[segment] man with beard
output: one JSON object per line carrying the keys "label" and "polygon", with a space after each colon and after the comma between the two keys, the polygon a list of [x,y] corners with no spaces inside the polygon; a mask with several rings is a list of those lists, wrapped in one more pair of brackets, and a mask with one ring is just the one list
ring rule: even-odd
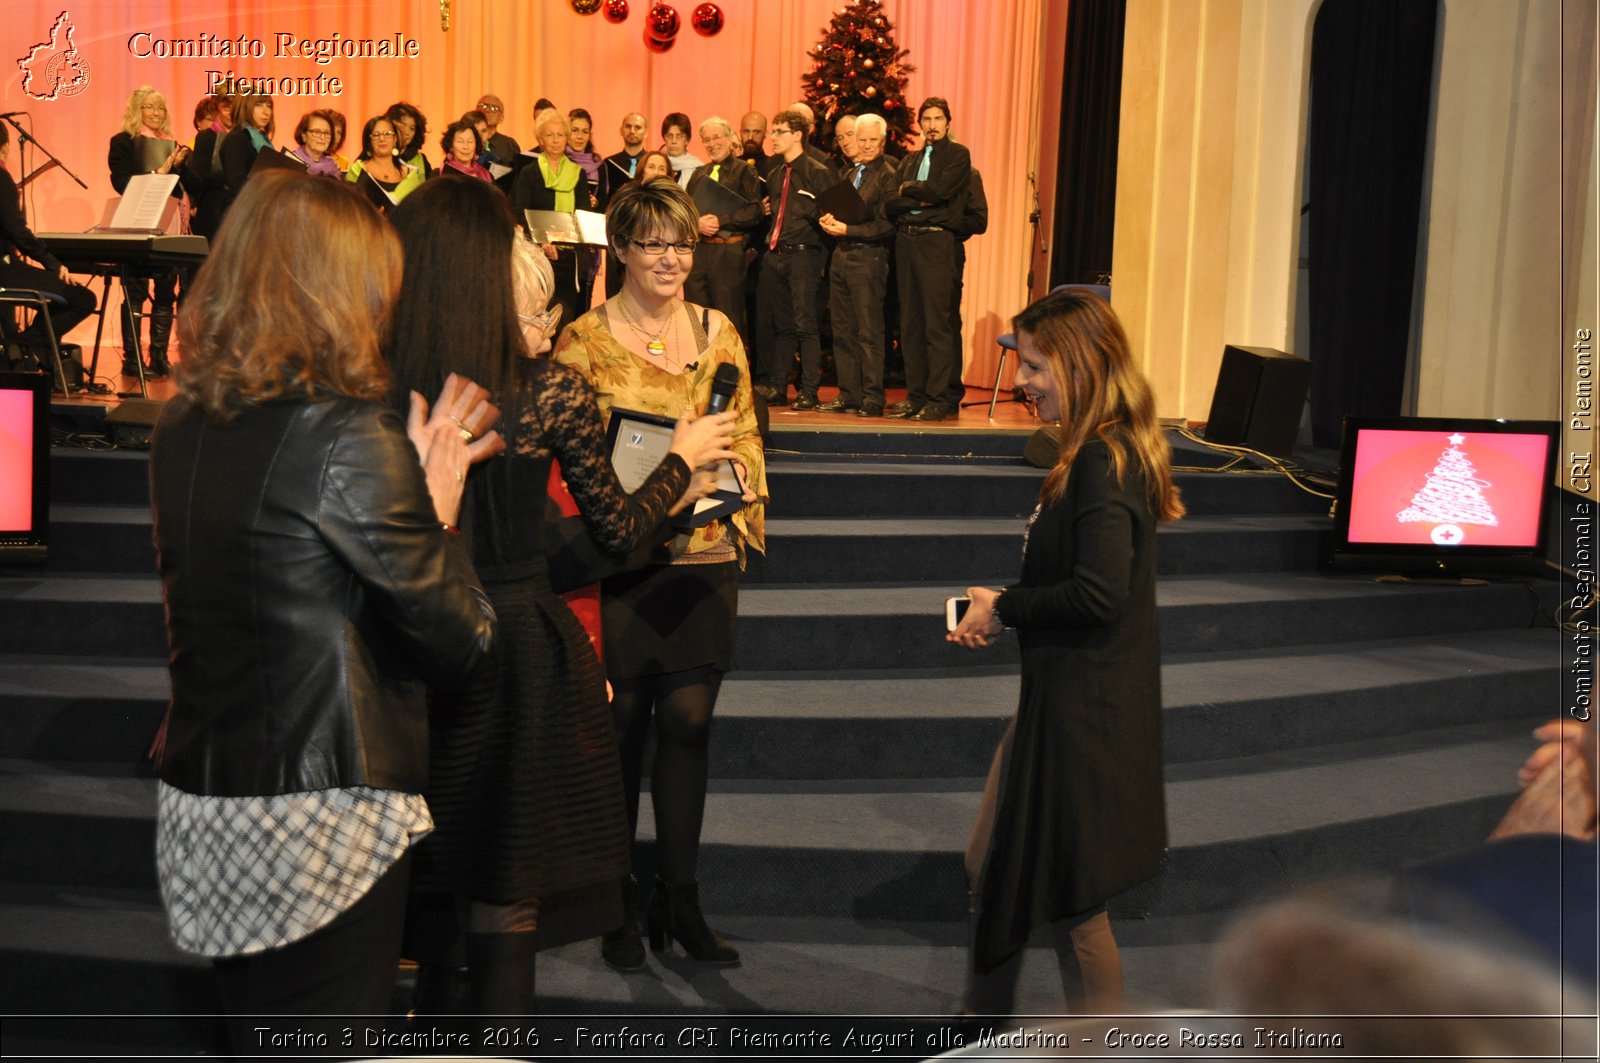
{"label": "man with beard", "polygon": [[[645,152],[647,121],[642,113],[632,112],[624,115],[620,129],[624,149],[605,158],[600,168],[600,181],[597,195],[599,211],[604,211],[616,189],[636,175],[640,158]],[[608,247],[606,253],[605,288],[608,298],[616,296],[621,290],[623,268]]]}
{"label": "man with beard", "polygon": [[758,174],[763,172],[765,163],[769,156],[765,149],[765,142],[767,134],[767,118],[762,112],[750,111],[741,118],[740,136],[741,144],[741,157],[752,164]]}

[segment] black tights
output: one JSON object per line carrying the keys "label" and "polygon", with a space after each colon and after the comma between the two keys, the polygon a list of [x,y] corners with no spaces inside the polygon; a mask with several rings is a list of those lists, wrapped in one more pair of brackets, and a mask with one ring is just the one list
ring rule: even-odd
{"label": "black tights", "polygon": [[656,748],[652,771],[651,795],[656,824],[657,875],[671,885],[696,882],[697,857],[706,797],[710,722],[723,673],[708,665],[691,670],[613,681],[613,712],[618,734],[626,794],[630,837],[636,837],[644,751],[653,711],[656,725]]}

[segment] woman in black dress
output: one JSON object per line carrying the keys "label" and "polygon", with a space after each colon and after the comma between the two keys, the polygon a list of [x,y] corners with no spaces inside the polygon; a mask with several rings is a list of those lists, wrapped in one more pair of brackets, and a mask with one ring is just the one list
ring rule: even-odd
{"label": "woman in black dress", "polygon": [[[51,303],[48,320],[54,328],[58,342],[64,340],[66,332],[95,311],[96,299],[88,288],[71,282],[68,270],[37,238],[26,224],[22,213],[20,190],[5,167],[10,151],[10,132],[6,124],[0,121],[0,287],[28,289],[60,296],[66,303]],[[46,321],[37,316],[18,337],[24,354],[32,356],[41,365],[47,365],[49,355]],[[27,265],[22,259],[23,255],[36,261],[44,268]],[[0,364],[6,355],[0,350]]]}
{"label": "woman in black dress", "polygon": [[[169,174],[179,172],[190,150],[175,140],[165,96],[147,84],[133,91],[128,101],[119,131],[111,137],[108,148],[108,166],[112,187],[121,196],[134,176],[144,173]],[[170,368],[166,355],[172,328],[178,281],[178,269],[169,267],[158,269],[129,269],[126,290],[134,313],[141,318],[146,301],[152,304],[147,370],[151,376],[165,376]],[[136,345],[123,315],[123,375],[137,376]],[[141,145],[154,140],[175,142],[173,147],[156,158],[148,158]],[[181,200],[185,189],[181,182],[173,187],[172,198]]]}
{"label": "woman in black dress", "polygon": [[215,236],[229,200],[223,174],[221,147],[231,127],[232,119],[232,101],[229,96],[219,94],[203,98],[193,114],[196,133],[193,146],[184,163],[182,182],[194,208],[190,230],[209,239]]}
{"label": "woman in black dress", "polygon": [[[552,109],[540,113],[536,119],[540,153],[519,172],[513,186],[512,201],[519,224],[524,221],[523,211],[531,209],[567,212],[592,209],[592,187],[580,164],[567,156],[568,122],[560,113]],[[580,306],[580,254],[577,246],[549,244],[543,248],[552,263],[556,281],[555,300],[562,306],[562,322],[574,321],[585,308]]]}
{"label": "woman in black dress", "polygon": [[1049,923],[1070,1005],[1113,1014],[1123,1006],[1120,962],[1104,905],[1110,898],[1158,872],[1165,848],[1159,659],[1156,601],[1156,524],[1183,516],[1150,389],[1131,358],[1125,334],[1108,304],[1091,292],[1070,288],[1044,297],[1014,319],[1020,360],[1014,384],[1025,391],[1042,421],[1060,423],[1060,459],[1045,481],[1026,532],[1021,580],[1003,590],[970,587],[971,607],[949,640],[971,648],[984,647],[1007,627],[1016,628],[1023,658],[1020,705],[996,752],[967,854],[974,921],[966,1011],[977,1016],[1010,1014],[1024,946],[1032,929]]}
{"label": "woman in black dress", "polygon": [[220,150],[224,186],[227,193],[227,205],[237,198],[250,176],[256,157],[260,152],[274,150],[275,119],[272,96],[248,93],[234,93],[230,98],[233,126],[222,142]]}
{"label": "woman in black dress", "polygon": [[528,353],[512,290],[513,223],[504,196],[484,181],[429,181],[391,214],[408,262],[391,335],[396,404],[405,407],[409,390],[429,394],[453,370],[495,387],[507,453],[472,473],[461,519],[478,571],[501,623],[495,656],[466,692],[436,699],[431,736],[432,766],[428,798],[438,827],[424,873],[434,890],[450,888],[465,898],[472,1010],[482,1014],[525,1014],[532,1008],[535,951],[601,934],[621,922],[621,889],[630,861],[622,780],[602,668],[577,618],[552,590],[545,549],[546,489],[552,461],[556,459],[600,550],[620,559],[657,532],[671,509],[706,494],[710,478],[691,471],[727,455],[732,413],[679,422],[669,455],[631,497],[624,493],[609,462],[594,394],[579,373]]}

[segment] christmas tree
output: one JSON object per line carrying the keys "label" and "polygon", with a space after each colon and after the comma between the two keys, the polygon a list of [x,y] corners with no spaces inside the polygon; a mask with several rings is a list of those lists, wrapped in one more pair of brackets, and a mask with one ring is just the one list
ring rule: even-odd
{"label": "christmas tree", "polygon": [[1483,488],[1492,485],[1477,477],[1475,468],[1461,447],[1466,437],[1458,433],[1448,437],[1450,447],[1443,452],[1424,484],[1412,497],[1411,504],[1397,515],[1400,522],[1422,522],[1436,525],[1431,538],[1445,545],[1453,545],[1462,541],[1464,535],[1458,525],[1498,526],[1498,521],[1483,494]]}
{"label": "christmas tree", "polygon": [[904,95],[907,75],[916,69],[903,61],[908,52],[897,47],[891,22],[883,13],[880,0],[856,0],[836,12],[820,43],[811,48],[812,67],[802,79],[804,98],[816,113],[818,126],[810,140],[828,151],[834,144],[833,125],[840,116],[874,113],[885,118],[888,128],[888,144],[903,148],[908,138],[912,121]]}

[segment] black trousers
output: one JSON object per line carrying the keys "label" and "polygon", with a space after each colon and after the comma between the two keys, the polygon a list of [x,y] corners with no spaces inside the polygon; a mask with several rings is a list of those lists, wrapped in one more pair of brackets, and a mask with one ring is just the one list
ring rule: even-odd
{"label": "black trousers", "polygon": [[562,312],[559,328],[563,329],[580,315],[580,270],[579,251],[576,247],[561,246],[556,259],[551,260],[554,277],[554,286],[551,302],[561,306]]}
{"label": "black trousers", "polygon": [[[64,341],[66,332],[93,313],[97,304],[94,294],[85,286],[61,281],[55,273],[20,262],[0,264],[0,287],[29,289],[64,297],[66,304],[50,302],[48,319],[54,327],[58,341]],[[48,338],[45,321],[35,314],[33,320],[18,335],[18,342],[31,350],[42,352],[47,348]]]}
{"label": "black trousers", "polygon": [[919,405],[947,403],[954,382],[958,386],[961,367],[960,337],[954,326],[959,310],[960,271],[956,235],[946,230],[916,233],[901,229],[896,233],[895,252],[897,260],[901,338],[910,401]]}
{"label": "black trousers", "polygon": [[833,351],[841,399],[846,405],[883,407],[884,403],[884,303],[888,273],[888,247],[881,244],[841,244],[833,251],[830,275],[830,298],[833,315]]}
{"label": "black trousers", "polygon": [[[384,1016],[390,1013],[406,912],[411,856],[409,850],[357,903],[321,929],[294,943],[265,952],[213,960],[213,969],[229,1021],[229,1035],[237,1054],[263,1054],[255,1028],[291,1029],[298,1025],[293,1019],[257,1020],[261,1016],[330,1016],[329,1022],[318,1029],[336,1029],[358,1015]],[[362,1025],[382,1026],[381,1018]],[[347,1047],[334,1040],[329,1047]]]}
{"label": "black trousers", "polygon": [[818,296],[821,281],[822,251],[820,247],[784,253],[769,251],[763,258],[759,297],[764,313],[771,313],[772,341],[763,345],[754,375],[756,384],[786,389],[789,370],[798,351],[800,359],[799,392],[814,394],[818,387],[821,365],[821,351],[817,312]]}
{"label": "black trousers", "polygon": [[702,240],[695,252],[694,267],[684,286],[685,297],[691,302],[718,310],[727,316],[748,346],[745,317],[746,259],[744,242],[717,244]]}

